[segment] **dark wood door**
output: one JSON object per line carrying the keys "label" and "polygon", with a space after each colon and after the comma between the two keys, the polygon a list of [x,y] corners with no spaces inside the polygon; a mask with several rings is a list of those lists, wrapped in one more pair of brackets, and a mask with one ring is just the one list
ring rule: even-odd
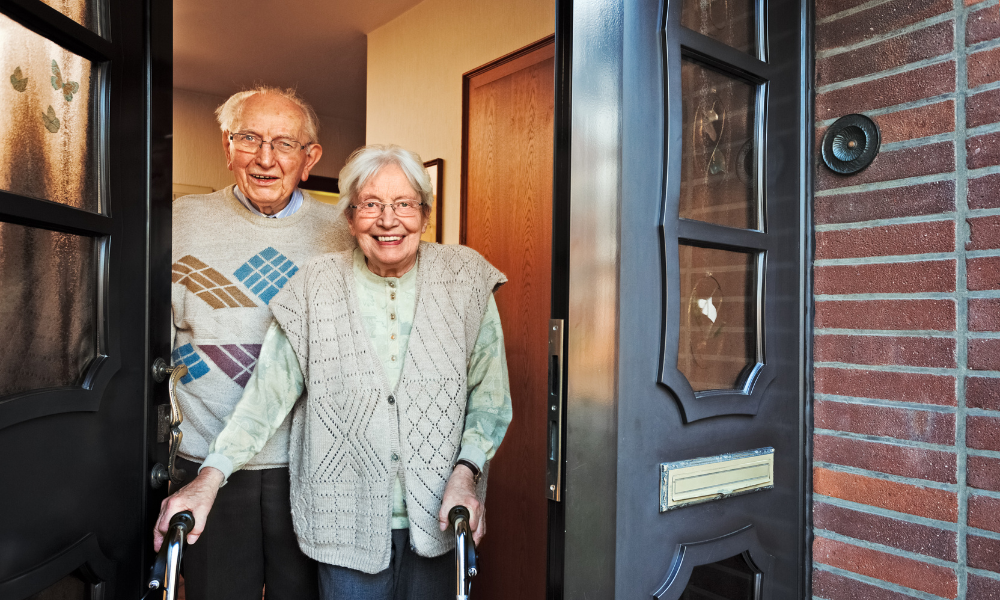
{"label": "dark wood door", "polygon": [[548,349],[548,329],[551,298],[554,47],[551,37],[466,75],[465,151],[463,164],[462,239],[507,275],[509,282],[495,295],[504,331],[514,416],[506,437],[491,465],[487,509],[488,532],[480,551],[482,569],[474,584],[477,599],[541,598],[545,597],[547,532],[546,465]]}
{"label": "dark wood door", "polygon": [[568,344],[565,597],[638,598],[800,599],[806,596],[806,455],[804,425],[807,378],[805,367],[808,224],[802,175],[808,164],[803,137],[807,92],[802,86],[802,5],[787,0],[601,0],[574,4],[573,30],[570,302]]}
{"label": "dark wood door", "polygon": [[3,78],[0,97],[0,245],[0,329],[5,347],[0,355],[0,454],[6,463],[0,483],[0,514],[5,515],[0,538],[0,598],[139,599],[151,544],[150,512],[159,500],[149,489],[152,414],[149,366],[153,353],[167,357],[169,337],[170,3],[6,0],[0,2]]}

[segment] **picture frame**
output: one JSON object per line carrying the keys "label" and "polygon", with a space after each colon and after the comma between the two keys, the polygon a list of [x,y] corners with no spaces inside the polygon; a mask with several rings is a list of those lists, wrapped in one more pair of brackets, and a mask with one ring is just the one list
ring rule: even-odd
{"label": "picture frame", "polygon": [[430,242],[443,243],[443,182],[444,160],[440,158],[424,162],[424,166],[427,170],[430,176],[432,187],[432,193],[434,200],[432,211],[430,215],[427,230],[421,235],[421,240]]}
{"label": "picture frame", "polygon": [[340,199],[339,188],[339,182],[337,178],[314,175],[310,175],[306,181],[300,182],[299,188],[308,192],[315,199],[321,202],[334,205],[338,204]]}

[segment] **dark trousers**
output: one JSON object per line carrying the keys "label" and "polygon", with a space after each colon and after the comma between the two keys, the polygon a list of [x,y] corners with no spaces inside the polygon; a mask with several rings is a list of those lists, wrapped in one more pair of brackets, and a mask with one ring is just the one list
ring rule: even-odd
{"label": "dark trousers", "polygon": [[[287,468],[239,471],[232,474],[226,485],[221,488],[206,524],[205,530],[196,543],[185,548],[182,570],[187,600],[260,600],[265,591],[267,600],[318,600],[317,564],[301,552],[293,528],[290,509],[289,472]],[[189,479],[193,479],[200,465],[178,457],[179,466],[187,471]]]}
{"label": "dark trousers", "polygon": [[392,551],[388,568],[375,574],[370,574],[348,568],[319,563],[319,578],[320,592],[323,600],[440,600],[455,596],[455,570],[454,553],[450,552],[436,558],[423,558],[410,549],[408,529],[393,529],[392,534]]}

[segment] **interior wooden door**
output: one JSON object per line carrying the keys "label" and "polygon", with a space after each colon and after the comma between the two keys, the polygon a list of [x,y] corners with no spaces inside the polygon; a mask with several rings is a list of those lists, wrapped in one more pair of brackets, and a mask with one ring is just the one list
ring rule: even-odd
{"label": "interior wooden door", "polygon": [[546,467],[548,346],[551,286],[554,70],[554,45],[551,37],[466,74],[463,148],[462,243],[476,249],[510,279],[496,296],[505,338],[514,416],[505,439],[491,465],[487,509],[488,534],[480,549],[480,574],[474,584],[477,599],[543,598],[545,594],[547,533]]}

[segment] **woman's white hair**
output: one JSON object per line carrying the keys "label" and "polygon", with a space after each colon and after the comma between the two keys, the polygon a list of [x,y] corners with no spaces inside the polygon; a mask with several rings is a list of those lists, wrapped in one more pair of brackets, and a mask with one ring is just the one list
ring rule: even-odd
{"label": "woman's white hair", "polygon": [[349,218],[353,217],[354,209],[349,207],[356,202],[358,193],[370,179],[388,165],[397,165],[402,170],[411,186],[418,194],[422,203],[422,211],[425,218],[430,215],[434,199],[430,177],[424,166],[420,156],[397,145],[372,144],[359,148],[352,153],[344,167],[340,171],[338,184],[340,189],[341,201],[345,215]]}
{"label": "woman's white hair", "polygon": [[278,87],[263,85],[258,85],[250,89],[233,94],[227,101],[216,109],[217,119],[223,132],[235,132],[239,126],[246,101],[256,94],[268,94],[282,97],[297,105],[303,113],[305,135],[309,138],[308,143],[318,143],[319,119],[313,108],[291,88],[284,89]]}

